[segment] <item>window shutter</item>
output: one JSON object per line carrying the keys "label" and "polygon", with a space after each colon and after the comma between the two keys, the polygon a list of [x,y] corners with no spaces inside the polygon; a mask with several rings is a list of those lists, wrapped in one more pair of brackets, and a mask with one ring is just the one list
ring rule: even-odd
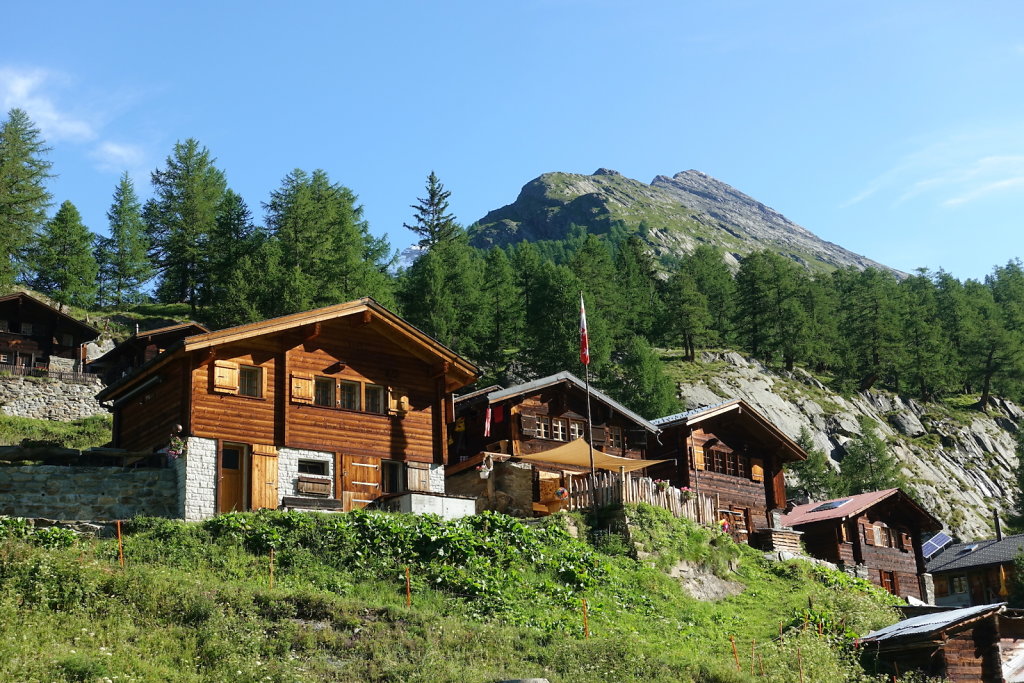
{"label": "window shutter", "polygon": [[389,407],[390,411],[400,416],[404,416],[409,410],[409,401],[407,391],[399,388],[392,388],[390,391]]}
{"label": "window shutter", "polygon": [[313,376],[309,374],[299,373],[293,373],[291,376],[291,402],[309,404],[314,403],[314,389],[315,385]]}
{"label": "window shutter", "polygon": [[607,438],[605,426],[593,426],[592,430],[593,436],[593,444],[596,446],[603,446]]}
{"label": "window shutter", "polygon": [[704,449],[703,445],[694,444],[693,449],[693,462],[695,470],[705,470],[705,464]]}
{"label": "window shutter", "polygon": [[908,551],[912,551],[913,547],[912,540],[909,534],[900,532],[900,545],[901,549]]}
{"label": "window shutter", "polygon": [[866,545],[876,545],[875,538],[875,526],[862,526],[863,531],[864,539]]}
{"label": "window shutter", "polygon": [[520,414],[520,430],[523,437],[533,437],[536,435],[537,427],[537,420],[536,416],[524,414]]}
{"label": "window shutter", "polygon": [[214,361],[213,366],[213,390],[220,393],[237,394],[239,387],[239,364],[229,361]]}
{"label": "window shutter", "polygon": [[763,460],[758,458],[751,458],[750,477],[752,481],[763,482],[764,480],[764,471]]}

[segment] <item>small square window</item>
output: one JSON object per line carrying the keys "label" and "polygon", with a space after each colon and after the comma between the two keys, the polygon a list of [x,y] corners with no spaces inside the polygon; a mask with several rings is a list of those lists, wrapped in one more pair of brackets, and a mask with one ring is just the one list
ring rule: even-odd
{"label": "small square window", "polygon": [[328,461],[316,460],[300,459],[298,462],[298,473],[302,474],[324,476],[328,476]]}
{"label": "small square window", "polygon": [[571,421],[569,425],[570,440],[575,440],[584,437],[585,429],[585,423],[578,421]]}
{"label": "small square window", "polygon": [[387,409],[386,396],[384,386],[367,384],[365,387],[365,411],[375,413],[385,413]]}
{"label": "small square window", "polygon": [[239,383],[238,394],[253,397],[262,397],[262,386],[263,370],[261,367],[249,366],[241,366],[239,370]]}
{"label": "small square window", "polygon": [[322,406],[333,407],[336,405],[335,398],[335,382],[332,378],[318,377],[315,380],[314,404]]}
{"label": "small square window", "polygon": [[536,435],[538,438],[549,439],[551,438],[551,422],[549,417],[537,417],[537,426]]}
{"label": "small square window", "polygon": [[567,437],[567,420],[560,418],[556,418],[552,420],[552,439],[560,441],[566,441]]}
{"label": "small square window", "polygon": [[341,399],[341,407],[350,410],[358,410],[361,408],[360,391],[361,388],[360,383],[351,381],[340,381]]}
{"label": "small square window", "polygon": [[621,427],[616,427],[610,426],[607,430],[608,443],[611,448],[618,449],[623,449],[623,439]]}
{"label": "small square window", "polygon": [[61,345],[66,346],[74,346],[74,337],[70,334],[62,334],[60,340],[61,338]]}
{"label": "small square window", "polygon": [[382,463],[382,493],[399,493],[405,490],[404,481],[405,480],[404,473],[405,467],[404,463],[384,460]]}
{"label": "small square window", "polygon": [[20,330],[21,334],[26,335],[33,335],[33,328],[32,323],[28,322],[22,322],[20,326]]}

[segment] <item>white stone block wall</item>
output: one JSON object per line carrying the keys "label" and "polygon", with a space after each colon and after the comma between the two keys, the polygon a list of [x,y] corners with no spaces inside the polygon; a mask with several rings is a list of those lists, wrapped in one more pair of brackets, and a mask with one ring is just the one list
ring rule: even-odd
{"label": "white stone block wall", "polygon": [[430,492],[439,493],[445,493],[445,469],[443,464],[431,464],[429,472],[429,487]]}
{"label": "white stone block wall", "polygon": [[337,492],[334,491],[334,454],[327,452],[286,448],[281,448],[278,452],[278,482],[279,504],[282,504],[285,496],[298,496],[296,489],[298,477],[298,460],[314,460],[326,462],[328,475],[324,477],[315,477],[319,479],[325,479],[331,482],[332,497],[336,497]]}
{"label": "white stone block wall", "polygon": [[194,437],[188,437],[185,462],[184,490],[178,495],[181,501],[182,515],[186,521],[198,521],[214,516],[216,512],[217,456],[216,440]]}

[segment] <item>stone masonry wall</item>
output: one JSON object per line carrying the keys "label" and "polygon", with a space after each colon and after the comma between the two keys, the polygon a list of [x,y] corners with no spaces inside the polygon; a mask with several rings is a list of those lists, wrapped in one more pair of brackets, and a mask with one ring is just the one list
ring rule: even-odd
{"label": "stone masonry wall", "polygon": [[104,386],[99,378],[86,380],[81,383],[69,382],[42,377],[9,377],[0,377],[0,409],[5,415],[60,421],[70,421],[90,416],[108,413],[94,397]]}
{"label": "stone masonry wall", "polygon": [[[279,504],[283,504],[283,498],[287,496],[295,496],[299,495],[296,489],[298,477],[298,463],[299,459],[322,461],[327,462],[327,477],[314,477],[320,479],[325,479],[334,482],[334,457],[332,453],[286,448],[281,448],[278,453],[278,482]],[[334,495],[332,482],[332,496]]]}
{"label": "stone masonry wall", "polygon": [[199,521],[214,516],[216,511],[217,449],[215,440],[195,437],[189,437],[187,441],[186,455],[175,462],[178,473],[178,493],[179,515],[188,521]]}
{"label": "stone masonry wall", "polygon": [[176,476],[173,469],[129,469],[114,467],[36,466],[0,467],[0,515],[65,520],[108,520],[125,519],[138,515],[176,517],[178,513]]}

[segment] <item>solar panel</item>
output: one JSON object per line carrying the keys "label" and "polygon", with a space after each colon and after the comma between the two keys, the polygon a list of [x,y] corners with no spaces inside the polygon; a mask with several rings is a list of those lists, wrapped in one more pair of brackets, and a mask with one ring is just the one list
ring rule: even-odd
{"label": "solar panel", "polygon": [[943,532],[939,532],[922,545],[922,553],[925,559],[929,559],[952,542],[952,538]]}
{"label": "solar panel", "polygon": [[841,500],[829,501],[818,506],[812,509],[810,512],[814,512],[825,511],[835,509],[839,507],[848,502],[851,499],[843,499]]}

